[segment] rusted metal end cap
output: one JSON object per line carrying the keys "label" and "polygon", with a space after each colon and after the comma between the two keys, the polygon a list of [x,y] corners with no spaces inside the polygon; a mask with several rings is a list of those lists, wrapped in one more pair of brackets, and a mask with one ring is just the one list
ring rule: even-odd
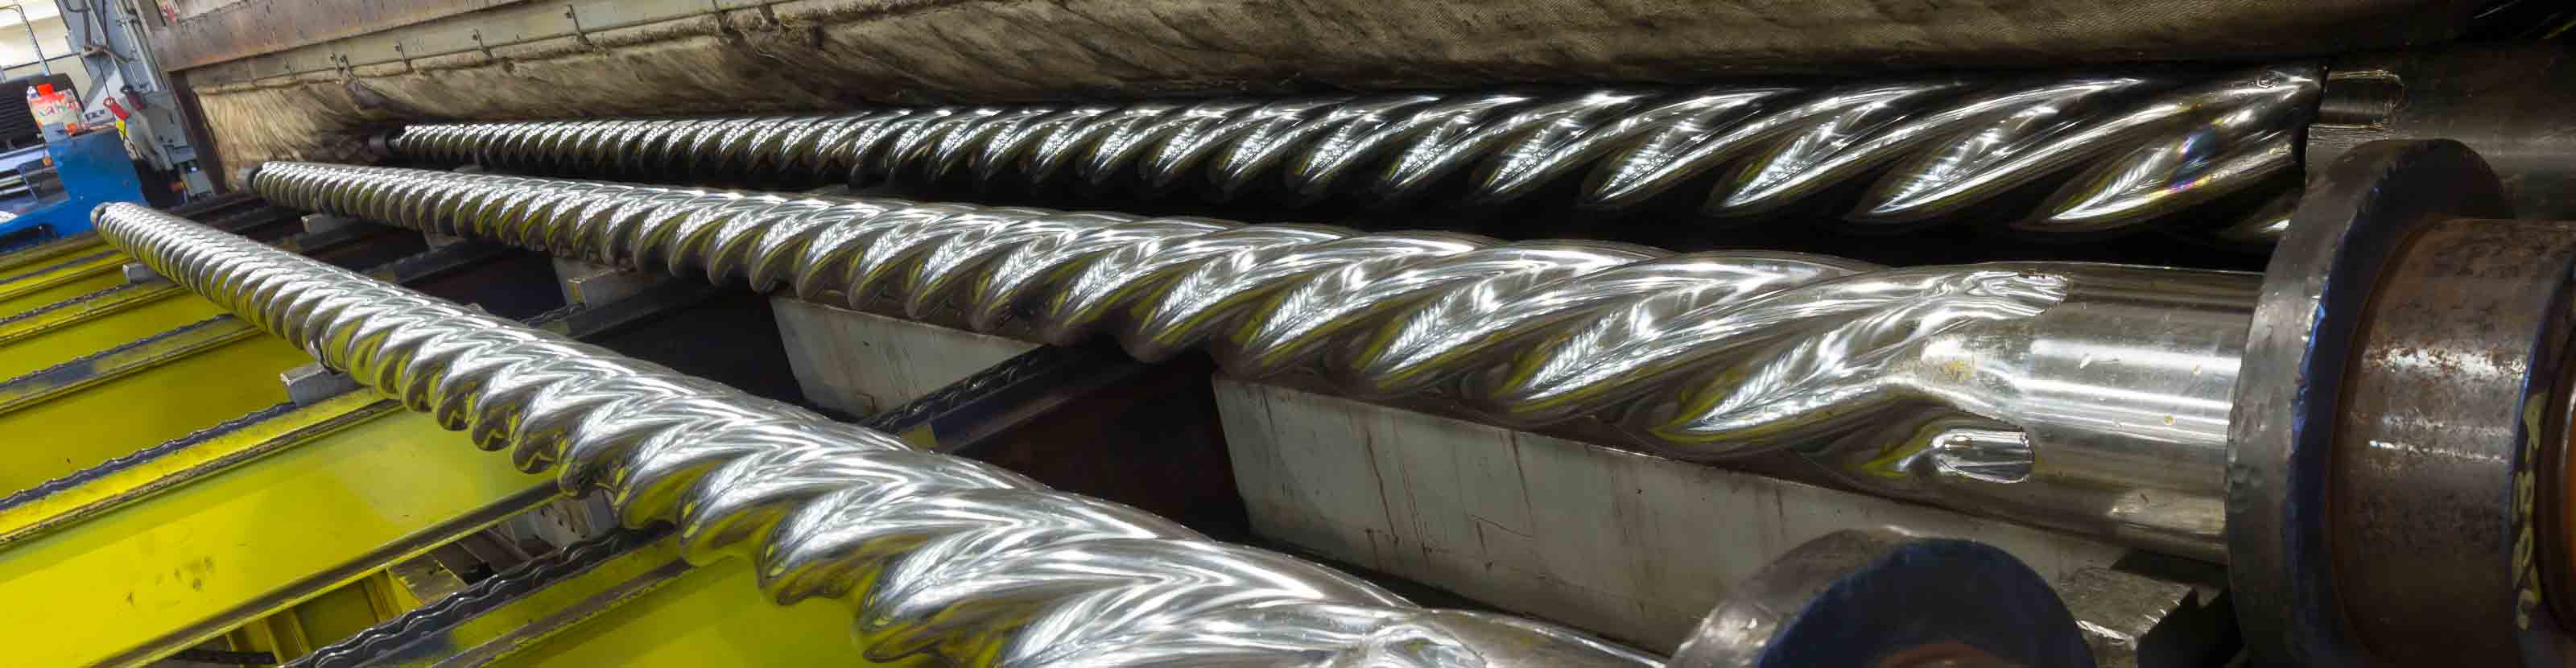
{"label": "rusted metal end cap", "polygon": [[2267,274],[2239,378],[2231,424],[2228,536],[2231,584],[2248,644],[2266,662],[2290,665],[2562,665],[2567,636],[2547,602],[2548,569],[2539,557],[2542,508],[2564,499],[2541,494],[2541,472],[2555,470],[2559,442],[2546,423],[2568,405],[2560,389],[2568,346],[2571,272],[2576,272],[2576,222],[2511,220],[2496,178],[2476,154],[2455,141],[2374,141],[2344,155],[2312,181]]}

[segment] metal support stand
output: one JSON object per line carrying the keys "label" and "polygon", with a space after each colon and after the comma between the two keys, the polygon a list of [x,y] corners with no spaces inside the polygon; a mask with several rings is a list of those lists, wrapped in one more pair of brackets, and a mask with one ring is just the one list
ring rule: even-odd
{"label": "metal support stand", "polygon": [[555,259],[553,263],[564,300],[569,304],[599,305],[617,301],[636,295],[665,281],[663,277],[575,260]]}
{"label": "metal support stand", "polygon": [[309,406],[358,388],[358,383],[347,375],[316,362],[292,368],[280,374],[280,379],[285,388],[289,402],[299,406]]}
{"label": "metal support stand", "polygon": [[371,224],[358,218],[317,213],[304,215],[299,220],[302,229],[309,234],[316,234],[352,228]]}

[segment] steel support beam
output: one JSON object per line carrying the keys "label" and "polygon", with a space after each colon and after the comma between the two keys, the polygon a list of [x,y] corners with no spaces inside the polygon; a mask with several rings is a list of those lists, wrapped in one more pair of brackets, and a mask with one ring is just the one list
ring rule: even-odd
{"label": "steel support beam", "polygon": [[0,432],[11,434],[15,447],[0,449],[0,489],[24,489],[284,400],[277,374],[312,360],[303,350],[265,336],[255,328],[231,316],[216,316],[12,379],[0,383]]}
{"label": "steel support beam", "polygon": [[165,68],[174,71],[392,29],[431,20],[519,2],[515,0],[452,0],[385,2],[376,0],[328,0],[321,2],[286,0],[251,0],[179,17],[177,23],[152,32],[151,46]]}
{"label": "steel support beam", "polygon": [[54,260],[48,263],[31,265],[0,278],[0,318],[31,311],[56,302],[115,286],[126,282],[120,268],[130,260],[121,252],[103,248]]}
{"label": "steel support beam", "polygon": [[42,602],[0,609],[0,622],[23,637],[48,639],[12,650],[29,665],[136,666],[219,635],[554,497],[556,488],[456,442],[456,437],[427,417],[401,411],[396,403],[354,392],[326,402],[201,436],[170,451],[0,510],[0,600]]}
{"label": "steel support beam", "polygon": [[[0,596],[21,596],[5,586],[66,588],[77,582],[124,582],[128,571],[101,572],[97,569],[174,560],[184,577],[149,579],[131,589],[141,600],[161,601],[146,615],[124,614],[116,628],[96,631],[62,657],[66,665],[133,665],[257,621],[254,641],[290,652],[326,629],[274,628],[276,620],[313,615],[305,606],[347,607],[346,603],[308,603],[408,557],[556,497],[555,488],[461,445],[431,421],[361,393],[346,393],[306,405],[284,404],[220,415],[154,414],[171,429],[218,425],[153,447],[124,453],[0,499],[0,554],[28,571],[0,585]],[[277,371],[210,373],[191,367],[185,354],[103,356],[97,366],[174,378],[136,389],[145,396],[185,397],[216,413],[240,401],[271,401],[280,393]],[[690,285],[550,318],[547,325],[574,336],[590,336],[695,303],[711,290]],[[497,256],[488,244],[459,243],[379,267],[370,273],[387,280],[428,281]],[[216,347],[234,346],[285,351],[278,363],[307,362],[305,354],[226,315],[169,336]],[[66,405],[112,412],[121,402],[76,400],[77,387],[38,393],[29,411]],[[11,451],[41,460],[62,459],[69,446],[51,444]],[[89,437],[118,427],[62,421],[59,431]],[[93,559],[57,559],[57,549],[88,549]],[[64,624],[110,618],[90,615],[58,618]],[[406,484],[369,486],[374,478],[404,478]],[[101,439],[98,457],[123,448]],[[0,412],[0,428],[34,431],[14,425]],[[214,307],[190,294],[177,302]],[[221,393],[206,398],[173,387]],[[146,343],[117,349],[160,350]],[[1,471],[33,470],[13,462]]]}
{"label": "steel support beam", "polygon": [[776,606],[740,583],[757,577],[747,562],[731,559],[695,568],[683,557],[680,540],[666,532],[641,532],[576,546],[495,576],[441,603],[420,610],[293,663],[300,668],[353,668],[357,666],[600,666],[740,668],[869,664],[856,647],[836,639],[848,632],[848,618],[827,606]]}
{"label": "steel support beam", "polygon": [[82,234],[71,237],[55,240],[9,252],[0,256],[0,274],[13,274],[23,268],[45,261],[107,249],[104,241],[93,234]]}
{"label": "steel support beam", "polygon": [[131,341],[219,315],[220,310],[165,280],[123,285],[55,303],[0,320],[0,378],[13,378],[94,353],[123,341]]}

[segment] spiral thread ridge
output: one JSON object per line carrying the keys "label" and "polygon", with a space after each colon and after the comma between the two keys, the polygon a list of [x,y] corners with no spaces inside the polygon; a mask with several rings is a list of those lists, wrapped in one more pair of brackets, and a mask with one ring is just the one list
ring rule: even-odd
{"label": "spiral thread ridge", "polygon": [[[268,163],[254,175],[252,188],[281,204],[542,250],[556,255],[787,292],[807,301],[1053,344],[1110,338],[1144,361],[1202,349],[1236,377],[1289,383],[1511,427],[1546,430],[1702,462],[1787,453],[1818,464],[1810,474],[1879,494],[2103,535],[2153,549],[2205,556],[2214,543],[2219,476],[2185,465],[2132,487],[2137,471],[2038,468],[2040,451],[2073,463],[2096,451],[2172,450],[2197,461],[2223,449],[2224,403],[2127,391],[2135,405],[2103,405],[2107,382],[2141,382],[2134,372],[2068,357],[2141,358],[2193,336],[2218,347],[2209,374],[2187,373],[2186,385],[2204,394],[2226,388],[2229,338],[2240,346],[2254,281],[2247,275],[2087,263],[2039,262],[1893,268],[1815,255],[1751,251],[1685,253],[1596,241],[1507,242],[1448,232],[1366,233],[1320,225],[1244,225],[1204,219],[684,188],[312,163]],[[2166,340],[2102,343],[2102,334],[2170,332]],[[2189,502],[2137,513],[2136,495]]]}
{"label": "spiral thread ridge", "polygon": [[1876,381],[1933,338],[2027,319],[2055,304],[2091,265],[2026,263],[1892,269],[1835,258],[1776,252],[1723,251],[1681,254],[1632,245],[1582,241],[1505,242],[1445,231],[1367,234],[1319,225],[1243,226],[1211,220],[657,187],[368,167],[271,162],[255,176],[254,188],[275,202],[453,235],[488,239],[621,266],[700,272],[711,282],[746,281],[759,290],[784,285],[802,299],[1066,345],[1109,334],[1140,360],[1155,361],[1203,347],[1231,372],[1255,379],[1316,370],[1341,391],[1365,398],[1441,397],[1493,423],[1532,427],[1613,415],[1624,431],[1667,453],[1704,460],[1812,440],[1878,421],[1898,390]]}
{"label": "spiral thread ridge", "polygon": [[508,450],[518,466],[532,473],[552,469],[568,493],[604,492],[630,527],[673,521],[691,560],[749,556],[766,594],[782,604],[817,597],[842,599],[854,608],[859,645],[871,661],[916,665],[1079,666],[1228,664],[1458,666],[1653,665],[1649,658],[1544,624],[1485,614],[1424,609],[1356,578],[1284,555],[1212,541],[1174,523],[1125,506],[1056,491],[1005,470],[958,457],[910,449],[891,437],[380,282],[154,211],[119,202],[94,213],[101,234],[154,269],[456,431],[486,450]]}
{"label": "spiral thread ridge", "polygon": [[1440,197],[1483,207],[1519,202],[1570,186],[1578,209],[1624,211],[1699,186],[1698,210],[1716,218],[1751,218],[1781,212],[1830,192],[1859,193],[1846,224],[1884,229],[1968,218],[1998,218],[2035,233],[2100,233],[2156,223],[2217,230],[2223,237],[2264,236],[2265,221],[2188,220],[2173,215],[2214,199],[2294,184],[2298,144],[2320,95],[2321,71],[2315,66],[2278,66],[2207,80],[2142,76],[2090,76],[2007,82],[1937,79],[1830,86],[1716,87],[1689,91],[1441,92],[1269,100],[1229,99],[1098,104],[902,108],[831,115],[475,123],[409,126],[387,143],[395,153],[416,159],[473,162],[498,170],[633,180],[810,185],[847,175],[853,182],[970,183],[983,187],[1103,189],[1115,186],[1156,196],[1186,189],[1220,201],[1257,193],[1296,205],[1341,196],[1379,205]]}

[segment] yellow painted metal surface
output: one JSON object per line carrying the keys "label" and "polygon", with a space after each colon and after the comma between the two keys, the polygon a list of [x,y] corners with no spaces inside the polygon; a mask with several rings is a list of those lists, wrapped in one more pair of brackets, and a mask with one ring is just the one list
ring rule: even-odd
{"label": "yellow painted metal surface", "polygon": [[274,615],[257,620],[227,634],[224,639],[231,649],[239,651],[264,651],[275,657],[295,657],[311,653],[316,647],[305,635],[293,614]]}
{"label": "yellow painted metal surface", "polygon": [[327,592],[290,608],[252,622],[225,634],[225,644],[235,651],[263,651],[282,660],[291,660],[347,638],[376,624],[388,621],[419,605],[419,599],[409,597],[387,572],[380,571],[358,581]]}
{"label": "yellow painted metal surface", "polygon": [[380,572],[385,567],[555,497],[550,480],[517,472],[507,457],[480,451],[427,418],[354,394],[275,417],[276,427],[255,426],[205,439],[165,468],[103,478],[93,489],[47,508],[76,518],[49,520],[38,511],[0,517],[16,528],[0,546],[0,600],[22,603],[0,607],[0,625],[16,637],[46,639],[13,647],[13,663],[40,666],[136,665],[221,635]]}
{"label": "yellow painted metal surface", "polygon": [[11,447],[0,449],[0,490],[20,490],[285,400],[279,373],[311,360],[304,352],[232,318],[225,318],[189,326],[174,334],[115,349],[0,383],[0,434],[7,434]]}
{"label": "yellow painted metal surface", "polygon": [[449,633],[441,656],[411,656],[393,665],[502,666],[552,667],[595,666],[720,668],[782,666],[865,666],[850,639],[851,614],[846,607],[825,599],[782,608],[768,601],[755,586],[750,562],[736,558],[693,569],[679,559],[675,542],[667,537],[472,619]]}
{"label": "yellow painted metal surface", "polygon": [[5,276],[22,268],[47,264],[57,259],[108,248],[103,239],[94,234],[82,234],[37,245],[0,255],[0,276]]}
{"label": "yellow painted metal surface", "polygon": [[145,499],[158,492],[191,483],[282,448],[294,446],[400,409],[395,404],[363,393],[351,393],[309,406],[283,411],[273,417],[241,424],[217,437],[114,468],[92,471],[74,483],[0,508],[0,558],[5,558],[16,546],[40,536]]}
{"label": "yellow painted metal surface", "polygon": [[[0,256],[0,422],[0,494],[79,474],[0,508],[0,602],[0,627],[25,640],[10,652],[16,666],[137,666],[216,638],[292,658],[421,604],[386,567],[556,497],[549,480],[516,472],[508,457],[477,451],[460,436],[364,392],[310,406],[254,413],[285,399],[277,374],[311,358],[165,282],[128,285],[119,267],[129,260],[91,238],[75,238]],[[458,637],[485,640],[471,648],[495,665],[745,666],[864,665],[847,639],[848,612],[827,601],[781,609],[760,596],[742,559],[692,569],[666,539],[581,575],[581,586],[548,590],[462,627]],[[90,472],[82,470],[248,413],[267,417]]]}
{"label": "yellow painted metal surface", "polygon": [[121,285],[0,321],[0,378],[12,378],[223,313],[220,308],[172,284],[159,282],[135,285]]}
{"label": "yellow painted metal surface", "polygon": [[402,596],[399,585],[384,571],[376,571],[360,580],[322,594],[295,606],[280,615],[291,616],[302,629],[305,637],[317,647],[339,642],[384,621],[390,620],[418,605],[418,601]]}
{"label": "yellow painted metal surface", "polygon": [[123,253],[101,248],[88,254],[59,259],[51,264],[39,264],[0,274],[0,318],[42,307],[49,304],[121,284],[126,281],[120,267],[130,260]]}

